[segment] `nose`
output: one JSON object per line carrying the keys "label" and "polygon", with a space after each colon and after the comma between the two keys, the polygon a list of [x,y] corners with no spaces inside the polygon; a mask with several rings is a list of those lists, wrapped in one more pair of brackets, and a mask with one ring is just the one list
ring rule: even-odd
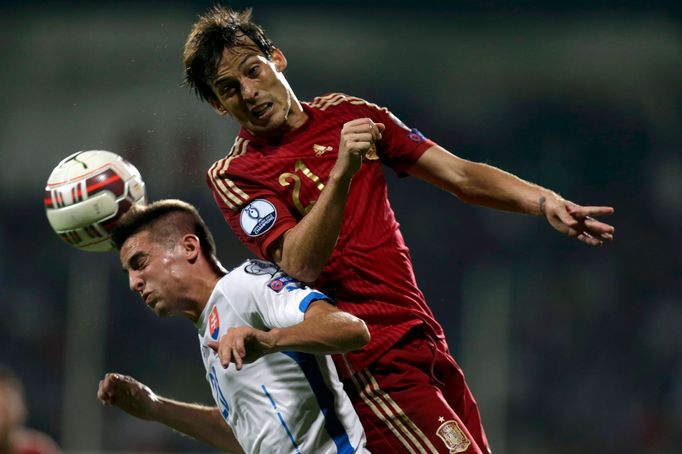
{"label": "nose", "polygon": [[246,79],[241,81],[241,88],[242,96],[244,100],[251,100],[257,98],[258,94],[258,90],[256,86],[256,82],[250,79]]}
{"label": "nose", "polygon": [[143,290],[144,286],[144,282],[139,273],[131,272],[129,272],[129,286],[132,292],[139,292]]}

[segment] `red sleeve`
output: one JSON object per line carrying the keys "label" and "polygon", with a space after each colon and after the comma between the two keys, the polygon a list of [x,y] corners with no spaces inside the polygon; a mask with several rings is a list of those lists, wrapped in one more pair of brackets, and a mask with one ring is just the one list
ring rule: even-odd
{"label": "red sleeve", "polygon": [[297,221],[283,202],[274,194],[263,188],[251,186],[235,179],[228,180],[239,188],[239,193],[232,192],[223,184],[224,176],[215,177],[208,174],[207,183],[213,194],[215,200],[229,226],[242,243],[246,245],[252,252],[263,259],[270,260],[268,249],[271,244],[285,232],[296,225]]}
{"label": "red sleeve", "polygon": [[404,176],[406,172],[421,156],[427,149],[434,145],[434,142],[424,136],[420,131],[415,128],[411,129],[407,126],[394,115],[386,109],[371,104],[367,106],[371,111],[371,117],[376,122],[380,122],[385,124],[385,129],[382,134],[382,138],[378,145],[378,154],[383,163],[390,167],[400,176]]}

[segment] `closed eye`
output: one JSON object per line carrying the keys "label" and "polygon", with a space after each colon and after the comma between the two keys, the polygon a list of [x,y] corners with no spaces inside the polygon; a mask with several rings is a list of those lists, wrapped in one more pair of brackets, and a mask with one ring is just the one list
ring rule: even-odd
{"label": "closed eye", "polygon": [[130,257],[128,261],[127,271],[124,267],[123,271],[126,272],[129,270],[133,270],[138,271],[142,269],[146,266],[146,261],[147,263],[146,256],[141,252],[139,252]]}

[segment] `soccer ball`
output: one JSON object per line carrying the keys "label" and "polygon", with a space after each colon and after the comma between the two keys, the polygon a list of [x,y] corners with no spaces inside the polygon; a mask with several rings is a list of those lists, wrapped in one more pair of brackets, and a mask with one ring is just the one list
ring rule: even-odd
{"label": "soccer ball", "polygon": [[44,203],[48,220],[54,231],[67,243],[81,250],[95,252],[106,252],[113,249],[110,233],[118,219],[135,203],[146,203],[146,195],[145,186],[140,173],[133,165],[115,153],[101,150],[89,150],[75,153],[62,160],[53,170],[47,181]]}

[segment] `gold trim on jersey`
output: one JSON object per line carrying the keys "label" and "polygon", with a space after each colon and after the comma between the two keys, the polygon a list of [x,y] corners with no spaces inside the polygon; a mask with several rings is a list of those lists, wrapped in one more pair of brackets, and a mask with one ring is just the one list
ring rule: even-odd
{"label": "gold trim on jersey", "polygon": [[439,453],[427,437],[388,394],[380,388],[378,383],[369,371],[365,370],[351,376],[353,382],[361,399],[372,411],[389,429],[410,454],[418,454]]}
{"label": "gold trim on jersey", "polygon": [[237,211],[250,197],[242,190],[230,179],[226,177],[228,167],[232,160],[244,154],[250,141],[237,136],[234,144],[225,158],[216,161],[210,168],[207,173],[216,193],[220,196],[221,200],[231,209]]}
{"label": "gold trim on jersey", "polygon": [[319,108],[320,110],[324,110],[331,105],[336,105],[346,100],[347,96],[341,93],[333,93],[328,95],[317,97],[311,102],[308,104],[312,107]]}
{"label": "gold trim on jersey", "polygon": [[315,98],[308,105],[311,107],[317,108],[323,111],[332,106],[338,105],[344,102],[354,105],[366,105],[383,111],[387,113],[390,113],[387,108],[376,105],[378,104],[371,103],[361,98],[351,96],[341,93],[333,93]]}

